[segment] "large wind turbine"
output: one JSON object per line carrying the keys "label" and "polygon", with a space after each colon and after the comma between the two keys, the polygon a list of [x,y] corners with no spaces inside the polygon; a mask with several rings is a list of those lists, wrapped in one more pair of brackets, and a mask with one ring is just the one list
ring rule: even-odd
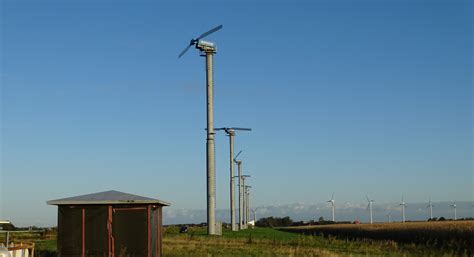
{"label": "large wind turbine", "polygon": [[330,200],[326,201],[330,203],[331,203],[332,211],[332,221],[335,222],[335,202],[333,198],[334,196],[334,191],[333,193]]}
{"label": "large wind turbine", "polygon": [[207,99],[207,134],[206,147],[207,149],[206,162],[207,172],[206,170],[207,184],[207,215],[208,235],[216,235],[216,229],[215,217],[216,201],[215,178],[215,159],[214,128],[213,99],[213,56],[216,52],[216,47],[214,43],[201,40],[205,37],[221,29],[223,25],[220,25],[202,34],[196,38],[191,40],[188,46],[179,54],[178,58],[182,57],[193,45],[200,51],[201,55],[206,57],[206,77]]}
{"label": "large wind turbine", "polygon": [[432,202],[431,201],[431,197],[429,197],[429,202],[426,208],[430,208],[430,220],[434,219],[433,218],[433,208],[434,206]]}
{"label": "large wind turbine", "polygon": [[237,231],[238,227],[236,226],[235,203],[235,189],[234,166],[234,143],[235,131],[239,130],[240,131],[251,131],[251,129],[249,128],[226,127],[225,127],[221,128],[215,128],[215,131],[223,130],[229,137],[230,155],[230,203],[231,221],[232,231]]}
{"label": "large wind turbine", "polygon": [[247,205],[247,192],[246,178],[250,177],[250,175],[241,175],[241,179],[242,183],[241,185],[242,189],[242,201],[243,199],[242,206],[242,211],[241,211],[243,215],[242,216],[242,228],[246,229],[247,227]]}
{"label": "large wind turbine", "polygon": [[405,209],[407,205],[405,201],[404,203],[404,198],[402,195],[402,200],[400,204],[398,205],[401,206],[402,218],[402,222],[405,222]]}
{"label": "large wind turbine", "polygon": [[457,220],[456,205],[456,201],[453,202],[455,203],[449,206],[453,207],[454,211],[454,220]]}
{"label": "large wind turbine", "polygon": [[243,197],[243,190],[242,185],[243,187],[242,180],[242,160],[237,160],[237,157],[243,152],[241,151],[234,157],[234,161],[237,165],[238,169],[238,176],[235,176],[238,178],[238,182],[239,202],[239,229],[242,229],[243,227],[243,206],[244,202]]}
{"label": "large wind turbine", "polygon": [[245,215],[246,219],[245,221],[246,227],[247,229],[250,219],[250,191],[249,189],[253,187],[246,185],[245,188],[245,210],[246,214]]}
{"label": "large wind turbine", "polygon": [[370,224],[373,224],[373,219],[372,204],[375,202],[372,198],[372,200],[368,198],[370,197],[366,196],[368,203],[367,209],[369,209],[370,213]]}

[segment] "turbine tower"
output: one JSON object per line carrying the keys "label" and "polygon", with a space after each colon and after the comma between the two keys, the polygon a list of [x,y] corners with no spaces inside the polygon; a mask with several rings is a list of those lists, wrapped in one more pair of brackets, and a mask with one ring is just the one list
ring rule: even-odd
{"label": "turbine tower", "polygon": [[229,138],[230,154],[230,203],[231,221],[232,231],[237,231],[238,229],[236,221],[235,204],[235,189],[234,162],[233,158],[234,154],[234,142],[235,132],[236,130],[243,131],[251,131],[251,129],[249,128],[225,127],[221,128],[215,128],[215,131],[218,131],[223,130]]}
{"label": "turbine tower", "polygon": [[404,203],[404,198],[402,195],[402,200],[400,204],[398,205],[401,206],[402,218],[402,222],[405,222],[405,209],[407,205],[405,201]]}
{"label": "turbine tower", "polygon": [[257,217],[257,210],[262,207],[258,207],[252,210],[254,218],[255,224],[256,227]]}
{"label": "turbine tower", "polygon": [[334,194],[334,191],[331,198],[331,199],[327,201],[327,202],[331,203],[332,211],[332,221],[335,222],[335,202],[333,198]]}
{"label": "turbine tower", "polygon": [[372,200],[368,198],[370,197],[366,196],[368,203],[367,209],[370,211],[370,224],[373,224],[373,219],[372,204],[375,202],[372,198]]}
{"label": "turbine tower", "polygon": [[455,202],[451,205],[449,206],[453,207],[454,211],[454,220],[457,220],[456,205],[456,201],[453,201]]}
{"label": "turbine tower", "polygon": [[241,179],[242,183],[241,185],[242,189],[242,211],[241,209],[242,215],[242,228],[246,229],[247,227],[247,205],[247,194],[246,183],[245,185],[246,178],[250,177],[250,175],[241,175]]}
{"label": "turbine tower", "polygon": [[191,40],[188,46],[179,54],[178,58],[182,57],[193,45],[200,51],[201,55],[206,57],[206,72],[207,104],[207,127],[206,150],[206,163],[207,169],[206,173],[207,183],[207,215],[208,235],[216,235],[215,218],[216,201],[215,178],[215,159],[214,128],[213,99],[213,56],[216,52],[216,47],[214,43],[201,40],[205,37],[221,29],[223,25],[220,25],[202,34],[196,38]]}
{"label": "turbine tower", "polygon": [[237,157],[243,152],[241,151],[234,157],[234,161],[237,165],[238,169],[238,176],[234,176],[237,178],[238,178],[238,183],[239,203],[239,230],[244,228],[243,227],[242,225],[243,223],[243,201],[242,174],[242,160],[237,160]]}
{"label": "turbine tower", "polygon": [[429,197],[429,202],[427,206],[427,208],[430,208],[430,220],[434,219],[433,218],[433,208],[434,206],[432,202],[431,201],[431,197]]}
{"label": "turbine tower", "polygon": [[245,207],[246,216],[245,214],[246,220],[246,227],[248,227],[248,224],[250,220],[250,191],[249,189],[253,187],[249,186],[246,185],[245,188],[245,194],[246,198],[245,203],[246,209]]}

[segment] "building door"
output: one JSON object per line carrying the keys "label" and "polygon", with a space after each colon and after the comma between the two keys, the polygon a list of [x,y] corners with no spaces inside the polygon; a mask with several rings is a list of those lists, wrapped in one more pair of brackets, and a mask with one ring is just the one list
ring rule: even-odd
{"label": "building door", "polygon": [[114,257],[148,257],[149,243],[148,211],[146,207],[123,207],[125,208],[114,207],[113,210],[112,232],[114,252]]}

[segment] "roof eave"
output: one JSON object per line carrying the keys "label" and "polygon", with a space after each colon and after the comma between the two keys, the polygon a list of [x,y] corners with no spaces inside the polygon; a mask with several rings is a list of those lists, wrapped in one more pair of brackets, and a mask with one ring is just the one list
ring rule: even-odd
{"label": "roof eave", "polygon": [[120,204],[156,204],[164,206],[170,206],[171,204],[167,202],[163,201],[149,200],[150,201],[144,200],[125,200],[119,201],[121,200],[113,201],[71,201],[63,200],[65,201],[57,200],[54,200],[45,202],[49,205],[95,205]]}

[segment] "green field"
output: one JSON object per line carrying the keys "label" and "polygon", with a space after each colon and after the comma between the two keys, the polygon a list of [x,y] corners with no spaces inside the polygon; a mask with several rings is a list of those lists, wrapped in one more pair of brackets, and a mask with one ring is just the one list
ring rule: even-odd
{"label": "green field", "polygon": [[[177,227],[168,227],[164,229],[163,250],[164,256],[170,257],[175,256],[300,256],[420,256],[471,256],[468,251],[457,248],[434,248],[427,244],[402,243],[391,240],[376,240],[364,238],[354,239],[342,238],[329,235],[305,235],[298,231],[288,232],[270,228],[256,228],[235,232],[224,230],[223,236],[207,236],[205,228],[199,227],[190,228],[188,233],[180,234]],[[14,234],[11,239],[15,241],[34,241],[36,245],[36,256],[47,257],[55,256],[56,248],[56,239],[40,239],[37,234]]]}
{"label": "green field", "polygon": [[179,234],[172,229],[166,233],[164,241],[164,249],[165,256],[209,256],[254,256],[441,256],[470,256],[468,251],[456,249],[446,249],[432,248],[431,246],[419,245],[412,243],[398,243],[392,240],[348,239],[338,239],[332,236],[314,236],[288,232],[270,228],[259,228],[251,229],[235,232],[229,231],[225,231],[222,237],[212,237],[205,235],[204,229],[200,228],[193,228],[186,234]]}

